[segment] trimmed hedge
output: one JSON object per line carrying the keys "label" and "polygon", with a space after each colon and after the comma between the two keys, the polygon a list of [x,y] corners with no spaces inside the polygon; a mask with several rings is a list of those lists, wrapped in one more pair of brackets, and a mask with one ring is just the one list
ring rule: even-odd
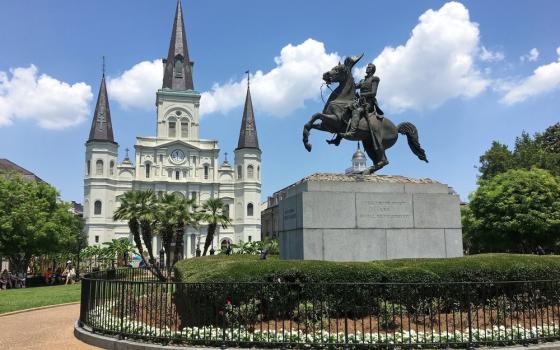
{"label": "trimmed hedge", "polygon": [[[315,305],[310,309],[326,309],[331,317],[361,317],[370,313],[383,316],[383,306],[393,305],[421,318],[434,312],[432,306],[437,305],[437,313],[447,313],[459,310],[466,312],[472,307],[491,307],[506,299],[522,311],[536,305],[545,305],[560,298],[558,283],[487,283],[501,281],[560,280],[560,256],[491,254],[449,259],[414,259],[368,262],[285,261],[274,258],[263,261],[251,255],[217,256],[192,259],[179,262],[175,269],[177,279],[188,284],[179,284],[174,294],[174,300],[183,326],[196,326],[251,322],[238,320],[234,316],[238,314],[246,316],[253,310],[264,319],[293,319],[300,316],[300,305]],[[215,318],[216,310],[224,310],[224,306],[232,311],[223,313],[230,318]],[[469,284],[451,284],[438,282],[476,282]],[[330,283],[349,283],[328,285],[315,282]]]}
{"label": "trimmed hedge", "polygon": [[482,254],[458,258],[436,259],[408,259],[366,262],[344,262],[283,260],[273,257],[266,260],[259,260],[257,256],[250,255],[212,256],[180,261],[175,267],[175,273],[178,281],[185,282],[291,282],[388,283],[426,283],[449,282],[487,282],[537,280],[560,280],[560,256],[545,256],[514,254]]}

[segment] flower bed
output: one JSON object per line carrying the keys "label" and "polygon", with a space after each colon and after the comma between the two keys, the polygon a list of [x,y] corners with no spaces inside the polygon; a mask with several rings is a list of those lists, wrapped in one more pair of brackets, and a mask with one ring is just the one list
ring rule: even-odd
{"label": "flower bed", "polygon": [[373,332],[349,334],[342,332],[335,333],[324,330],[308,333],[301,330],[262,330],[256,329],[251,331],[243,327],[238,328],[204,327],[187,327],[173,331],[168,327],[160,328],[126,317],[122,320],[111,313],[110,306],[100,306],[91,312],[87,323],[94,324],[103,318],[104,330],[109,333],[114,332],[132,338],[141,338],[168,339],[175,343],[217,345],[224,343],[247,344],[276,345],[280,343],[301,344],[309,344],[338,345],[347,343],[351,345],[379,345],[414,344],[419,348],[428,347],[434,344],[447,345],[454,347],[460,347],[470,339],[474,342],[487,343],[513,344],[560,337],[560,324],[556,323],[537,325],[529,328],[517,324],[510,327],[500,326],[494,326],[489,328],[465,330],[441,334],[430,332],[419,332],[413,331],[388,333],[384,332]]}

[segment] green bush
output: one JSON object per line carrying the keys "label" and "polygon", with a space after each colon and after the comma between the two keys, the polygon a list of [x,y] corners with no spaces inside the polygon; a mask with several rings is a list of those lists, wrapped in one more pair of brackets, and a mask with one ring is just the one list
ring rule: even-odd
{"label": "green bush", "polygon": [[[292,319],[310,326],[320,325],[325,317],[336,318],[344,317],[361,318],[373,311],[377,314],[383,327],[392,328],[391,317],[405,311],[416,319],[425,322],[433,322],[437,314],[458,310],[466,311],[470,306],[482,305],[495,308],[496,300],[514,300],[516,305],[531,304],[536,302],[545,303],[560,297],[557,285],[538,282],[531,284],[504,284],[499,282],[534,280],[560,280],[560,256],[549,256],[495,254],[446,259],[415,259],[369,262],[286,261],[273,258],[262,260],[250,255],[216,256],[184,260],[175,266],[175,275],[178,280],[187,283],[178,288],[174,296],[183,327],[225,323],[229,327],[248,321],[237,317],[217,319],[212,315],[231,312],[236,308],[252,320],[257,316],[265,320]],[[449,284],[445,282],[475,282],[471,284],[458,283]],[[317,309],[328,312],[316,314]],[[251,310],[245,305],[256,305]],[[231,306],[224,310],[226,303]]]}
{"label": "green bush", "polygon": [[514,254],[484,254],[446,259],[408,259],[366,262],[345,262],[280,260],[274,257],[260,261],[257,256],[246,255],[214,256],[183,260],[175,266],[176,280],[184,282],[282,282],[313,283],[318,282],[329,283],[426,283],[449,282],[486,282],[560,279],[560,256],[545,256]]}

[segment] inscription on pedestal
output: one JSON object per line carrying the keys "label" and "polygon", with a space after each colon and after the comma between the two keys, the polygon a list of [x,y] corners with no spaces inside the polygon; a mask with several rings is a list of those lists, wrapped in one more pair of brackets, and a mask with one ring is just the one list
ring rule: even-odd
{"label": "inscription on pedestal", "polygon": [[390,228],[397,227],[412,227],[413,223],[412,202],[412,197],[407,194],[390,194],[392,195],[363,193],[357,195],[357,220],[359,228],[378,227]]}

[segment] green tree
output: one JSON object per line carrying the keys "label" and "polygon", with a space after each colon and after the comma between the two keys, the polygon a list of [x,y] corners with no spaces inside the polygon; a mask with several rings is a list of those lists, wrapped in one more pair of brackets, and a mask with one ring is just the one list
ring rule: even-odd
{"label": "green tree", "polygon": [[559,122],[547,128],[542,134],[538,134],[535,139],[544,150],[548,152],[553,153],[560,154],[560,122]]}
{"label": "green tree", "polygon": [[494,140],[489,150],[486,151],[485,154],[480,157],[480,164],[479,170],[481,174],[481,178],[486,179],[506,171],[510,169],[514,166],[514,158],[512,152],[508,149],[507,145],[502,144]]}
{"label": "green tree", "polygon": [[[156,217],[155,213],[157,206],[157,199],[152,190],[145,191],[130,191],[125,193],[121,199],[121,206],[114,211],[113,220],[123,220],[128,221],[128,225],[133,237],[134,242],[145,265],[157,278],[163,281],[168,280],[162,272],[156,261],[153,251],[153,234],[156,223]],[[146,252],[149,258],[146,262],[145,253]],[[147,249],[144,251],[143,243]]]}
{"label": "green tree", "polygon": [[171,256],[171,247],[178,222],[176,212],[177,202],[180,200],[177,195],[165,193],[159,200],[156,215],[158,219],[156,227],[156,231],[161,238],[163,248],[167,257],[166,262],[166,268],[169,273],[171,264],[170,258]]}
{"label": "green tree", "polygon": [[113,239],[109,242],[104,242],[103,245],[105,245],[105,252],[103,252],[108,258],[113,259],[117,258],[117,262],[121,262],[121,265],[125,265],[125,260],[124,256],[126,255],[128,257],[131,253],[136,254],[137,252],[136,247],[126,238],[119,239]]}
{"label": "green tree", "polygon": [[226,216],[224,214],[224,204],[222,200],[218,198],[209,198],[203,205],[201,210],[199,219],[203,222],[205,222],[208,224],[207,233],[204,246],[203,255],[204,257],[207,253],[208,249],[212,243],[218,225],[225,229],[231,224],[231,220]]}
{"label": "green tree", "polygon": [[469,209],[463,213],[463,222],[468,244],[476,251],[503,251],[530,252],[540,246],[548,250],[555,250],[560,242],[560,181],[546,170],[535,168],[530,170],[510,170],[488,179],[480,179],[479,188],[471,195]]}
{"label": "green tree", "polygon": [[536,133],[532,138],[528,133],[524,132],[516,138],[513,151],[510,151],[507,146],[495,141],[492,144],[490,148],[480,158],[480,165],[479,169],[482,179],[487,179],[511,169],[529,169],[536,167],[550,171],[554,176],[560,176],[560,122],[549,127],[542,133]]}
{"label": "green tree", "polygon": [[174,206],[175,220],[176,220],[174,241],[175,243],[175,248],[173,256],[173,266],[179,260],[183,259],[183,246],[185,230],[189,227],[199,227],[200,216],[197,213],[197,208],[195,199],[187,199],[181,197],[175,202]]}
{"label": "green tree", "polygon": [[82,229],[82,221],[69,212],[70,206],[60,200],[58,192],[52,186],[40,181],[27,181],[14,174],[3,174],[0,178],[0,254],[6,256],[16,271],[25,273],[30,261],[34,257],[45,254],[55,254],[66,251],[77,251],[77,239]]}

